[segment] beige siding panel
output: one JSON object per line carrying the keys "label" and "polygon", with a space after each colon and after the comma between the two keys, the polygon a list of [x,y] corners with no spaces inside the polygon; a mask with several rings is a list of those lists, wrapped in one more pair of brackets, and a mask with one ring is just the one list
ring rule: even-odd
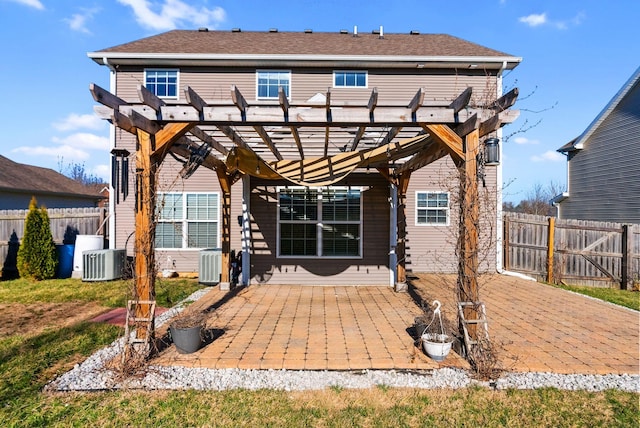
{"label": "beige siding panel", "polygon": [[[393,69],[368,70],[368,88],[333,88],[333,69],[286,69],[292,72],[291,92],[290,99],[295,102],[303,102],[320,92],[324,94],[330,89],[333,102],[367,103],[373,88],[377,88],[379,95],[378,104],[409,103],[419,88],[425,88],[425,103],[451,101],[468,87],[474,87],[473,104],[483,104],[495,97],[496,85],[496,78],[480,72],[466,72],[446,70],[430,70],[423,72]],[[232,85],[236,86],[248,101],[256,100],[256,73],[254,69],[231,69],[222,71],[208,68],[181,68],[179,72],[179,98],[177,102],[185,102],[182,89],[189,85],[206,101],[213,102],[223,100],[227,101],[231,98],[230,91]],[[117,74],[117,95],[128,101],[138,101],[137,86],[144,83],[144,72],[142,68],[125,68]],[[167,103],[172,103],[177,101],[171,100]]]}
{"label": "beige siding panel", "polygon": [[253,249],[251,257],[252,268],[252,283],[323,285],[389,285],[388,255],[389,247],[389,235],[388,186],[383,178],[376,174],[362,175],[350,177],[348,184],[354,186],[369,185],[370,189],[363,192],[363,257],[359,259],[331,259],[277,258],[277,203],[276,186],[287,184],[254,180],[251,199],[252,223],[252,239]]}
{"label": "beige siding panel", "polygon": [[[459,179],[452,161],[446,157],[417,171],[412,174],[407,193],[406,213],[407,219],[407,270],[415,272],[427,272],[450,273],[457,272],[457,258],[455,251],[457,241],[459,220],[459,202],[458,193]],[[496,186],[497,168],[486,168],[486,187],[479,181],[479,195],[481,216],[479,231],[479,257],[481,271],[494,271],[496,266],[496,254],[495,245],[497,222],[497,195]],[[425,191],[449,192],[450,202],[449,226],[417,225],[416,193]]]}

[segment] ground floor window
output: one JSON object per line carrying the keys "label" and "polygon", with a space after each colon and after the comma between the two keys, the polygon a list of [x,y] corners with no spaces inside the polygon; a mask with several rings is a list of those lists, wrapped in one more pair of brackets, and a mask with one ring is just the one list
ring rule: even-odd
{"label": "ground floor window", "polygon": [[360,257],[362,253],[361,238],[362,225],[361,188],[330,187],[326,188],[287,188],[278,188],[278,256],[313,257]]}
{"label": "ground floor window", "polygon": [[445,192],[426,192],[420,191],[416,193],[416,225],[443,225],[445,226],[449,224],[449,193]]}
{"label": "ground floor window", "polygon": [[181,248],[191,248],[198,249],[219,247],[219,195],[215,193],[163,193],[158,195],[157,212],[158,222],[156,228],[156,248],[160,249]]}

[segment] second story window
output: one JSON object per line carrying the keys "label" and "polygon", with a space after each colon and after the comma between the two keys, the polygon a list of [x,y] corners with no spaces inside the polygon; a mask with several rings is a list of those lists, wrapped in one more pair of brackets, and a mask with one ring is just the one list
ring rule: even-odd
{"label": "second story window", "polygon": [[178,69],[145,69],[145,87],[152,93],[161,98],[178,98]]}
{"label": "second story window", "polygon": [[291,72],[289,71],[266,70],[266,71],[257,71],[257,99],[269,99],[278,98],[278,88],[282,87],[287,97],[290,97],[290,90]]}
{"label": "second story window", "polygon": [[367,73],[363,71],[334,71],[334,87],[350,87],[367,88]]}

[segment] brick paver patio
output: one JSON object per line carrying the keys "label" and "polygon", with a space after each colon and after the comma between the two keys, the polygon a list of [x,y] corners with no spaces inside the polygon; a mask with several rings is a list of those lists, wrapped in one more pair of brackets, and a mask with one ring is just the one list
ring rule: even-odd
{"label": "brick paver patio", "polygon": [[[215,308],[208,326],[219,335],[195,354],[178,354],[171,345],[154,360],[154,364],[212,368],[341,370],[386,369],[426,370],[442,367],[468,367],[467,363],[453,351],[442,364],[431,360],[415,345],[409,329],[421,311],[409,294],[395,292],[387,287],[330,287],[254,285],[231,295],[214,288],[188,309]],[[502,275],[482,278],[481,298],[486,304],[491,340],[498,344],[501,360],[508,371],[548,371],[558,373],[630,373],[639,374],[639,342],[640,316],[637,312],[531,281]],[[455,276],[438,276],[422,275],[412,282],[417,295],[427,301],[438,299],[443,302],[443,314],[454,319],[456,311],[453,298]]]}
{"label": "brick paver patio", "polygon": [[421,311],[408,293],[396,293],[388,287],[357,287],[341,286],[335,287],[262,285],[248,287],[220,305],[224,293],[214,288],[188,310],[217,306],[207,327],[223,334],[194,354],[179,354],[172,345],[155,360],[154,364],[218,368],[339,370],[386,369],[426,370],[441,367],[468,367],[467,362],[453,352],[442,362],[438,363],[428,357],[415,345],[409,329]]}
{"label": "brick paver patio", "polygon": [[[636,311],[539,283],[505,275],[491,275],[480,279],[480,298],[486,305],[490,336],[493,342],[497,343],[503,365],[508,371],[523,372],[533,371],[572,374],[619,374],[623,373],[640,374],[640,314]],[[427,300],[436,298],[444,302],[445,312],[453,315],[455,276],[421,275],[414,283],[419,294]]]}

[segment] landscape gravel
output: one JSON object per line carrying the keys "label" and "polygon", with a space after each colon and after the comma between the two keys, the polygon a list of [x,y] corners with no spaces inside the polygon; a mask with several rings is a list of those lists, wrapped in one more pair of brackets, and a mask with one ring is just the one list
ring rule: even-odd
{"label": "landscape gravel", "polygon": [[[289,391],[300,390],[316,390],[328,388],[369,388],[379,386],[430,389],[438,388],[455,389],[478,385],[496,389],[532,389],[550,387],[566,390],[604,391],[608,388],[640,393],[640,376],[635,374],[611,374],[607,375],[579,374],[561,374],[545,372],[505,373],[495,381],[483,382],[473,379],[470,373],[460,369],[444,368],[426,371],[377,370],[337,371],[226,369],[189,368],[176,366],[148,366],[142,376],[133,376],[123,379],[105,364],[117,356],[124,345],[122,338],[100,350],[68,372],[53,380],[45,389],[52,391],[90,391],[119,389],[172,390],[192,389],[196,390],[259,389],[273,389]],[[179,305],[157,317],[157,325],[161,325],[181,311],[184,307]],[[207,290],[200,290],[190,296],[187,301],[197,300]]]}

